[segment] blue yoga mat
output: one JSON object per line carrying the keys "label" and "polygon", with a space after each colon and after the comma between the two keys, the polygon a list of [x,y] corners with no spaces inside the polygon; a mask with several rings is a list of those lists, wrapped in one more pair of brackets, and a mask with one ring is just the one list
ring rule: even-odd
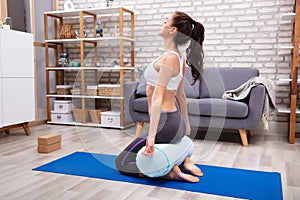
{"label": "blue yoga mat", "polygon": [[140,178],[123,175],[115,168],[115,155],[100,154],[81,152],[76,152],[41,166],[33,169],[39,171],[50,172],[96,178],[140,184],[170,188],[217,195],[257,200],[262,199],[283,200],[280,173],[274,172],[267,172],[230,168],[202,165],[197,165],[200,167],[204,174],[199,183],[191,183],[166,180],[162,179]]}

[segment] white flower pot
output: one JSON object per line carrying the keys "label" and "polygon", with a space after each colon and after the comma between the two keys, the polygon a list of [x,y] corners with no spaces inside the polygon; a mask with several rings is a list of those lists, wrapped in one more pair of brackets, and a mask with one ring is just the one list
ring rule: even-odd
{"label": "white flower pot", "polygon": [[8,30],[10,30],[10,25],[2,25],[3,29]]}

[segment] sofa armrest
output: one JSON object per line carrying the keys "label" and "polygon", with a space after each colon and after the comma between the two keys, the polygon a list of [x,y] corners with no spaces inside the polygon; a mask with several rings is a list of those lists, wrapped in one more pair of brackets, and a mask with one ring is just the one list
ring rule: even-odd
{"label": "sofa armrest", "polygon": [[129,100],[133,94],[134,95],[135,95],[138,84],[137,82],[127,82],[125,83],[124,84],[124,98]]}
{"label": "sofa armrest", "polygon": [[133,121],[130,113],[132,112],[133,106],[132,108],[133,104],[131,103],[136,97],[136,91],[138,84],[137,82],[128,82],[124,83],[124,104],[125,114],[125,118],[129,119],[129,121]]}
{"label": "sofa armrest", "polygon": [[259,85],[251,89],[251,91],[249,97],[248,108],[249,106],[249,114],[247,120],[247,129],[250,130],[251,130],[257,127],[258,123],[260,122],[264,104],[265,99],[266,95],[266,90],[264,86],[263,85]]}

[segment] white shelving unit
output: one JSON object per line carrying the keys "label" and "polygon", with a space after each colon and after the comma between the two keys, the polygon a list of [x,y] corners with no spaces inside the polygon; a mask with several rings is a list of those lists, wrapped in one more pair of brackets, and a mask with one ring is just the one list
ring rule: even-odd
{"label": "white shelving unit", "polygon": [[[124,75],[126,71],[131,72],[131,81],[134,81],[134,12],[124,7],[104,7],[106,8],[82,9],[67,11],[52,11],[44,13],[45,39],[46,65],[47,95],[47,113],[48,123],[55,124],[76,125],[102,127],[119,128],[125,128],[132,125],[126,122],[124,113],[126,109],[124,105]],[[112,72],[119,73],[119,95],[103,96],[96,95],[92,96],[87,95],[86,93],[85,72],[92,70],[98,72]],[[86,120],[87,109],[86,100],[96,100],[98,99],[115,100],[119,101],[119,107],[120,115],[118,120],[120,121],[119,125],[117,126],[106,125],[101,123],[92,123]],[[53,122],[51,119],[51,99],[81,100],[81,122]],[[85,63],[85,45],[91,45],[94,50],[94,65],[97,55],[97,48],[101,46],[105,42],[109,43],[116,42],[119,46],[118,54],[119,56],[119,64],[115,66],[92,66]],[[58,74],[59,73],[71,72],[74,71],[78,71],[80,83],[81,95],[60,95],[49,91],[54,87],[50,82],[50,73]],[[58,64],[58,53],[59,49],[63,49],[66,44],[74,44],[80,46],[80,67],[63,67]],[[119,29],[118,36],[96,37],[96,22],[99,17],[118,17]],[[58,33],[61,31],[61,25],[65,24],[65,20],[79,21],[79,28],[80,38],[72,39],[59,39]],[[130,47],[130,60],[129,65],[124,63],[124,45],[126,42]],[[54,46],[56,58],[55,59],[56,64],[54,66],[50,66],[49,57],[49,48]],[[85,24],[91,23],[92,27],[93,37],[84,37]],[[56,25],[53,38],[50,38],[49,29],[49,19],[53,20],[53,24]],[[129,22],[124,23],[124,14],[128,14],[130,18]],[[125,25],[129,30],[126,35],[124,31]],[[87,18],[93,18],[88,22]],[[54,83],[59,85],[62,83]]]}
{"label": "white shelving unit", "polygon": [[298,78],[299,50],[299,44],[300,34],[299,36],[300,28],[300,0],[295,0],[295,12],[293,13],[287,13],[282,15],[280,19],[284,22],[281,24],[293,24],[293,31],[292,44],[290,45],[279,47],[279,49],[283,49],[292,50],[292,59],[290,73],[290,78],[283,79],[279,79],[276,84],[290,84],[290,104],[288,108],[278,108],[277,112],[282,113],[289,114],[289,143],[293,144],[296,134],[296,114],[300,114],[300,110],[297,107],[298,92],[297,89],[299,82],[300,82]]}

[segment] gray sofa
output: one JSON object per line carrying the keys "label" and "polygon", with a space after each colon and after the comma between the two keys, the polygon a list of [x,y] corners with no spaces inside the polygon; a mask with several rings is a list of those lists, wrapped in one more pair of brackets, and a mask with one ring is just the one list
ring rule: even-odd
{"label": "gray sofa", "polygon": [[[259,85],[253,88],[252,89],[247,98],[242,101],[227,100],[222,98],[224,91],[234,89],[251,78],[259,75],[259,71],[257,69],[247,68],[204,68],[202,79],[191,86],[192,80],[190,69],[187,68],[185,79],[185,91],[187,98],[188,111],[190,123],[192,128],[213,128],[221,130],[226,129],[234,129],[239,130],[243,146],[248,146],[247,132],[251,135],[254,133],[251,131],[257,127],[261,119],[265,96],[266,91],[264,85]],[[136,135],[139,136],[144,123],[149,123],[148,107],[146,93],[146,85],[142,74],[141,74],[139,83],[129,101],[129,113],[131,118],[137,125]]]}

